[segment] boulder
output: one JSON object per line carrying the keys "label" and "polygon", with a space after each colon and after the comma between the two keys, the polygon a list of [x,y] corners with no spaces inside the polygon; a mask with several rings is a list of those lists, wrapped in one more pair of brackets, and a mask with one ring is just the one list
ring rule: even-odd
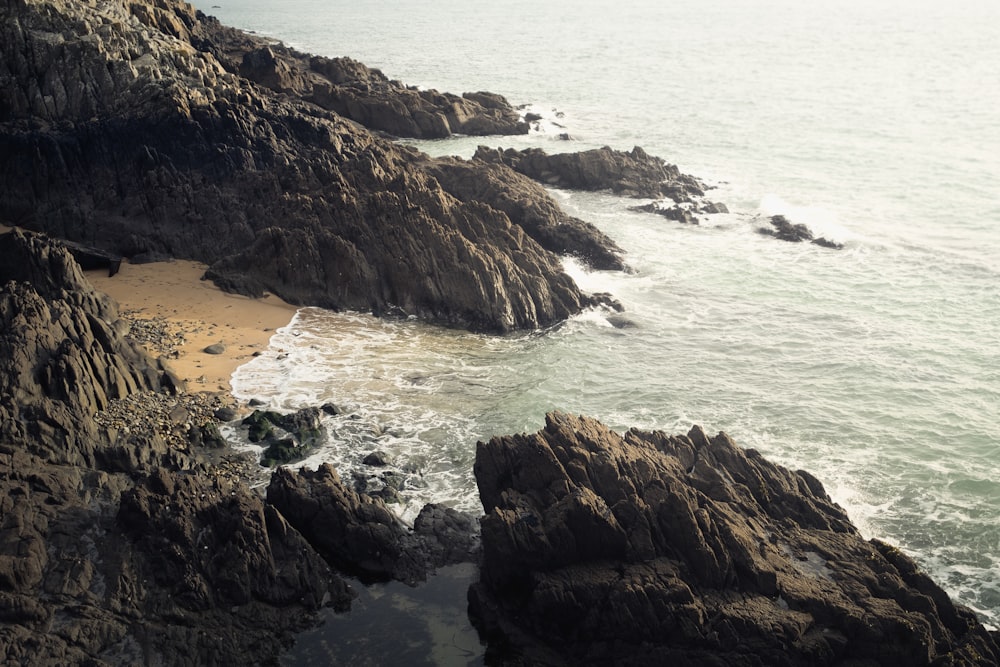
{"label": "boulder", "polygon": [[678,205],[667,206],[663,206],[656,202],[638,206],[630,207],[630,210],[657,214],[667,219],[683,223],[696,225],[700,224],[699,220],[693,213],[691,208]]}
{"label": "boulder", "polygon": [[523,664],[871,665],[998,664],[1000,645],[969,610],[958,606],[902,552],[879,541],[864,539],[813,476],[774,465],[754,451],[739,448],[724,433],[710,438],[699,426],[680,436],[632,430],[621,436],[594,420],[552,412],[539,433],[495,438],[477,446],[475,472],[483,503],[481,580],[470,590],[470,613],[489,643],[493,662]]}

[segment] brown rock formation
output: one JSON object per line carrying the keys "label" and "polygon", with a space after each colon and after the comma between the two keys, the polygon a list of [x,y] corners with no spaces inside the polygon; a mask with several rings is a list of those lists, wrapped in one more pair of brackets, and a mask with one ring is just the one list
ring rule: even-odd
{"label": "brown rock formation", "polygon": [[1000,643],[978,623],[972,611],[956,606],[907,556],[880,541],[863,539],[813,476],[771,464],[753,450],[739,450],[725,434],[710,438],[697,426],[685,437],[631,430],[622,437],[593,420],[554,413],[538,434],[496,438],[478,446],[475,470],[486,514],[482,521],[483,561],[481,582],[470,592],[473,615],[489,637],[496,661],[523,664],[845,665],[998,664]]}

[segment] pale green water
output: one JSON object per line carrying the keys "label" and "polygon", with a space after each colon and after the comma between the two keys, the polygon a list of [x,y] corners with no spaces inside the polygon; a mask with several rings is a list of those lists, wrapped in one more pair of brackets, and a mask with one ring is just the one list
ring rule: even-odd
{"label": "pale green water", "polygon": [[[418,145],[430,153],[470,155],[477,144],[543,147],[551,151],[637,144],[721,185],[712,195],[735,211],[692,228],[625,210],[631,203],[603,194],[553,193],[570,213],[599,225],[626,249],[635,274],[590,274],[568,267],[584,288],[613,292],[637,327],[617,330],[594,312],[547,332],[500,339],[307,309],[273,340],[274,351],[238,371],[237,391],[289,408],[331,400],[354,409],[360,418],[330,422],[335,437],[320,457],[349,470],[372,448],[391,449],[404,467],[422,473],[407,513],[431,498],[478,510],[471,470],[475,441],[494,434],[539,429],[545,412],[555,408],[596,416],[617,428],[635,426],[684,432],[693,422],[726,433],[778,462],[814,472],[866,533],[903,546],[960,600],[1000,624],[1000,294],[1000,119],[1000,8],[966,0],[948,3],[847,2],[818,6],[794,2],[575,3],[572,8],[543,3],[386,2],[375,5],[340,2],[238,0],[208,11],[229,24],[267,32],[307,51],[355,57],[407,82],[456,91],[489,89],[548,114],[558,108],[563,126],[522,138],[461,138]],[[777,242],[754,234],[754,215],[783,213],[847,244],[841,252]],[[555,141],[562,130],[577,140]]]}

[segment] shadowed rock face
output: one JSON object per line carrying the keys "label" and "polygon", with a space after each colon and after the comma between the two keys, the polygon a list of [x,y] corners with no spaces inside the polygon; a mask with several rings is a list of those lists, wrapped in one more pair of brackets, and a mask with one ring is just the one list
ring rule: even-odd
{"label": "shadowed rock face", "polygon": [[[409,314],[462,327],[494,331],[541,327],[557,322],[591,304],[529,230],[512,221],[502,206],[454,197],[422,169],[427,157],[377,137],[329,109],[366,121],[386,104],[415,122],[494,132],[507,116],[502,98],[482,92],[455,99],[405,88],[354,62],[310,58],[219,25],[183,3],[170,0],[154,4],[114,1],[97,5],[64,1],[9,3],[3,6],[0,119],[0,219],[128,256],[176,256],[210,263],[209,276],[225,288],[251,294],[271,291],[292,303]],[[569,253],[597,257],[595,247],[614,255],[614,244],[594,229],[581,227],[574,236],[552,246]],[[344,89],[337,101],[317,102],[322,87]],[[559,224],[550,210],[537,228]],[[357,102],[363,88],[382,100]]]}
{"label": "shadowed rock face", "polygon": [[0,441],[25,441],[32,451],[53,462],[94,466],[101,462],[108,465],[115,463],[129,467],[137,463],[137,457],[163,455],[166,451],[138,450],[120,446],[115,435],[97,428],[92,418],[97,411],[105,409],[111,401],[139,391],[159,390],[162,381],[160,369],[138,346],[120,337],[117,308],[107,297],[94,291],[67,250],[44,239],[16,230],[0,236],[0,422]]}
{"label": "shadowed rock face", "polygon": [[697,426],[686,437],[631,430],[622,437],[595,421],[556,413],[548,415],[546,428],[536,434],[502,437],[478,445],[475,471],[486,513],[482,521],[483,558],[482,579],[470,592],[471,610],[499,662],[546,664],[837,665],[997,664],[1000,654],[996,637],[982,628],[971,611],[957,606],[906,556],[886,544],[862,538],[814,477],[769,463],[753,450],[739,450],[725,434],[710,438]]}

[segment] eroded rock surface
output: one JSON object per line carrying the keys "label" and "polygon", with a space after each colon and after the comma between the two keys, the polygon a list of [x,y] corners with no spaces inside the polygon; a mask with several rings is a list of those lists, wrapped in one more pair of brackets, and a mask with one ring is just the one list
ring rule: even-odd
{"label": "eroded rock surface", "polygon": [[478,446],[475,471],[486,514],[482,521],[483,556],[482,579],[469,593],[473,617],[489,638],[494,661],[513,664],[860,665],[996,664],[1000,657],[997,635],[985,631],[971,611],[958,606],[905,555],[881,541],[863,539],[813,476],[771,464],[753,450],[739,449],[724,433],[710,438],[698,427],[681,436],[631,430],[621,436],[593,420],[553,412],[539,433],[495,438]]}

